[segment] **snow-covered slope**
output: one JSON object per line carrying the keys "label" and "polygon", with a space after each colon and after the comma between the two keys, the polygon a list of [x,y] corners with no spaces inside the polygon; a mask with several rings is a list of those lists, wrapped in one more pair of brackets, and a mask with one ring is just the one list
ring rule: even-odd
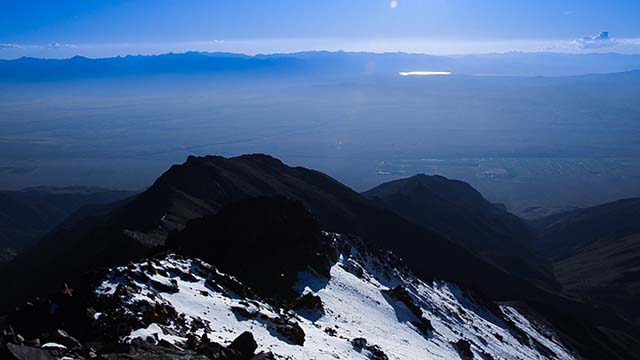
{"label": "snow-covered slope", "polygon": [[299,273],[295,290],[300,297],[285,306],[282,300],[278,306],[261,299],[246,287],[232,277],[219,272],[204,262],[171,254],[111,270],[95,291],[99,300],[95,318],[105,329],[128,318],[129,329],[121,336],[121,341],[130,342],[137,338],[187,348],[206,335],[209,340],[227,345],[245,330],[252,333],[261,351],[272,351],[280,359],[447,359],[466,358],[487,359],[573,359],[571,352],[560,343],[553,332],[527,318],[514,307],[496,305],[473,297],[452,283],[440,282],[425,283],[410,273],[393,254],[369,251],[358,239],[332,234],[325,234],[338,253],[338,260],[330,267],[330,279],[311,270]]}

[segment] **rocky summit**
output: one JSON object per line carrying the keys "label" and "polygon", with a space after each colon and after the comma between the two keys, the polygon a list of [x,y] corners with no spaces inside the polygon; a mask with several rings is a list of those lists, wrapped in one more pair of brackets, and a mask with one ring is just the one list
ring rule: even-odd
{"label": "rocky summit", "polygon": [[[363,196],[316,170],[290,167],[267,155],[248,155],[235,158],[193,157],[167,171],[146,191],[130,199],[95,209],[83,210],[0,270],[0,277],[9,289],[2,298],[6,315],[0,318],[0,357],[15,360],[62,359],[568,359],[633,359],[634,325],[610,312],[553,292],[556,286],[542,279],[530,280],[532,266],[546,266],[542,254],[525,262],[522,257],[535,233],[519,238],[528,225],[483,199],[469,185],[442,178],[417,178],[384,186]],[[500,249],[515,239],[519,239],[517,251],[506,263],[493,260],[511,253]],[[473,250],[473,232],[496,241]],[[441,216],[436,210],[442,206],[452,216]],[[401,211],[405,203],[411,211]]]}

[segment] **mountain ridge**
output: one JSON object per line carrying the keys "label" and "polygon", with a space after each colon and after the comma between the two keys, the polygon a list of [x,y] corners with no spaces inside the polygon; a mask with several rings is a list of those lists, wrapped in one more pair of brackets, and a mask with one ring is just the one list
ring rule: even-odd
{"label": "mountain ridge", "polygon": [[[492,300],[521,300],[539,304],[535,309],[544,317],[556,312],[562,314],[551,319],[554,326],[572,339],[572,345],[585,354],[608,348],[617,348],[619,359],[627,358],[626,351],[604,334],[604,329],[633,334],[634,327],[621,319],[583,304],[559,297],[497,267],[474,255],[467,249],[436,232],[415,224],[388,210],[382,209],[360,194],[323,173],[301,167],[291,167],[268,155],[254,154],[228,158],[216,156],[199,157],[191,156],[182,164],[172,166],[146,191],[109,209],[82,217],[44,238],[32,252],[19,256],[10,266],[0,270],[0,280],[13,287],[13,291],[2,298],[4,306],[45,291],[59,292],[61,288],[82,286],[81,274],[106,266],[114,266],[150,256],[167,247],[174,249],[180,245],[165,242],[170,236],[189,227],[189,220],[214,216],[223,208],[236,202],[258,197],[281,196],[299,201],[317,218],[323,229],[346,234],[360,235],[371,246],[392,251],[403,259],[418,277],[426,281],[441,279],[460,284],[462,288],[489,295]],[[627,349],[634,349],[633,341]]]}
{"label": "mountain ridge", "polygon": [[568,295],[586,298],[603,306],[611,307],[637,324],[640,324],[640,314],[636,305],[640,298],[640,277],[640,264],[637,260],[640,256],[640,198],[630,198],[553,215],[531,222],[539,231],[539,244],[538,251],[554,263],[554,270],[559,281]]}
{"label": "mountain ridge", "polygon": [[515,273],[544,287],[557,290],[558,286],[553,278],[551,267],[543,258],[533,256],[533,232],[522,220],[488,201],[476,190],[467,183],[457,180],[451,180],[438,175],[429,176],[424,174],[420,174],[407,178],[388,182],[362,193],[379,206],[390,210],[417,224],[429,227],[460,243],[489,261],[511,273]]}
{"label": "mountain ridge", "polygon": [[402,71],[437,70],[466,75],[487,74],[518,76],[571,76],[602,73],[613,73],[640,70],[640,55],[608,54],[517,53],[456,56],[441,56],[400,52],[388,53],[310,51],[297,53],[248,55],[231,53],[213,53],[192,51],[183,53],[170,53],[155,55],[132,55],[103,58],[90,58],[79,56],[64,59],[22,58],[10,60],[0,60],[0,80],[33,81],[96,78],[113,76],[163,74],[238,74],[249,73],[267,75],[286,74],[294,76],[326,76],[383,75],[394,76]]}
{"label": "mountain ridge", "polygon": [[[48,232],[53,230],[69,216],[84,206],[99,205],[114,202],[132,196],[136,192],[128,191],[118,191],[100,188],[95,188],[79,186],[71,187],[32,187],[17,191],[0,191],[0,253],[10,251],[18,254],[31,246]],[[7,256],[4,261],[10,260],[13,256]]]}

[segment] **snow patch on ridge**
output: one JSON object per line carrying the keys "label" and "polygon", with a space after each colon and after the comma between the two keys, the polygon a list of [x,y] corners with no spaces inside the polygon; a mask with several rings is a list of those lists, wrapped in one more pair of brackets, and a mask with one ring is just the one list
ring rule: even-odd
{"label": "snow patch on ridge", "polygon": [[[338,261],[331,267],[329,280],[311,270],[300,273],[294,289],[300,294],[311,293],[321,298],[323,313],[280,308],[256,297],[240,296],[223,283],[214,283],[205,271],[213,271],[217,276],[232,279],[199,260],[168,255],[162,259],[135,264],[113,270],[96,289],[96,297],[117,301],[118,288],[127,287],[132,294],[120,305],[125,308],[142,303],[170,306],[181,317],[135,329],[121,339],[130,343],[134,338],[149,339],[154,343],[163,340],[183,349],[188,336],[207,336],[210,340],[227,345],[244,331],[251,331],[258,345],[258,351],[271,351],[283,359],[368,359],[371,355],[368,350],[353,345],[354,339],[365,338],[368,345],[377,346],[390,359],[453,359],[461,357],[453,343],[462,339],[469,343],[475,358],[482,359],[573,359],[572,355],[551,332],[542,334],[533,323],[513,307],[503,306],[488,310],[455,285],[447,282],[423,282],[397,263],[389,253],[371,253],[359,240],[328,233],[339,252]],[[283,321],[297,324],[304,332],[304,344],[299,346],[276,329]],[[416,308],[434,329],[426,332],[420,329]],[[408,296],[410,304],[391,295],[391,289],[402,289]],[[124,275],[127,271],[145,273],[146,277]],[[181,276],[175,272],[189,273],[191,278]]]}

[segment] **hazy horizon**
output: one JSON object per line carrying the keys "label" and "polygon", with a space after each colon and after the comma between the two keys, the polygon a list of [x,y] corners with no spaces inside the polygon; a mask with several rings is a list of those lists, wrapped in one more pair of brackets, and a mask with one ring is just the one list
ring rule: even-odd
{"label": "hazy horizon", "polygon": [[[120,188],[141,188],[151,183],[164,169],[191,154],[237,155],[249,152],[267,152],[289,162],[322,170],[361,191],[388,180],[423,172],[467,180],[493,201],[503,202],[516,211],[532,206],[562,207],[586,205],[640,194],[640,165],[633,156],[639,152],[636,96],[640,63],[640,5],[637,1],[589,2],[575,0],[524,2],[457,0],[329,0],[321,2],[239,0],[231,2],[195,0],[185,4],[169,0],[90,2],[80,0],[27,3],[10,0],[0,7],[0,60],[0,82],[0,187],[18,188],[33,185],[99,185]],[[19,61],[30,56],[44,61]],[[564,189],[577,182],[571,193]],[[193,50],[203,56],[187,56]],[[222,51],[233,56],[214,56]],[[75,55],[90,59],[78,62]]]}
{"label": "hazy horizon", "polygon": [[354,41],[346,43],[338,39],[287,39],[265,40],[223,40],[193,41],[182,43],[155,43],[85,44],[26,44],[0,43],[0,60],[12,60],[28,57],[47,59],[66,59],[78,56],[94,59],[133,56],[149,56],[191,52],[214,53],[229,53],[249,56],[266,55],[282,55],[309,52],[346,52],[379,54],[400,53],[449,57],[518,54],[555,54],[578,55],[610,54],[627,55],[640,55],[640,37],[629,39],[616,39],[616,45],[591,48],[582,46],[577,39],[543,40],[530,39],[512,40],[424,40],[390,39]]}

